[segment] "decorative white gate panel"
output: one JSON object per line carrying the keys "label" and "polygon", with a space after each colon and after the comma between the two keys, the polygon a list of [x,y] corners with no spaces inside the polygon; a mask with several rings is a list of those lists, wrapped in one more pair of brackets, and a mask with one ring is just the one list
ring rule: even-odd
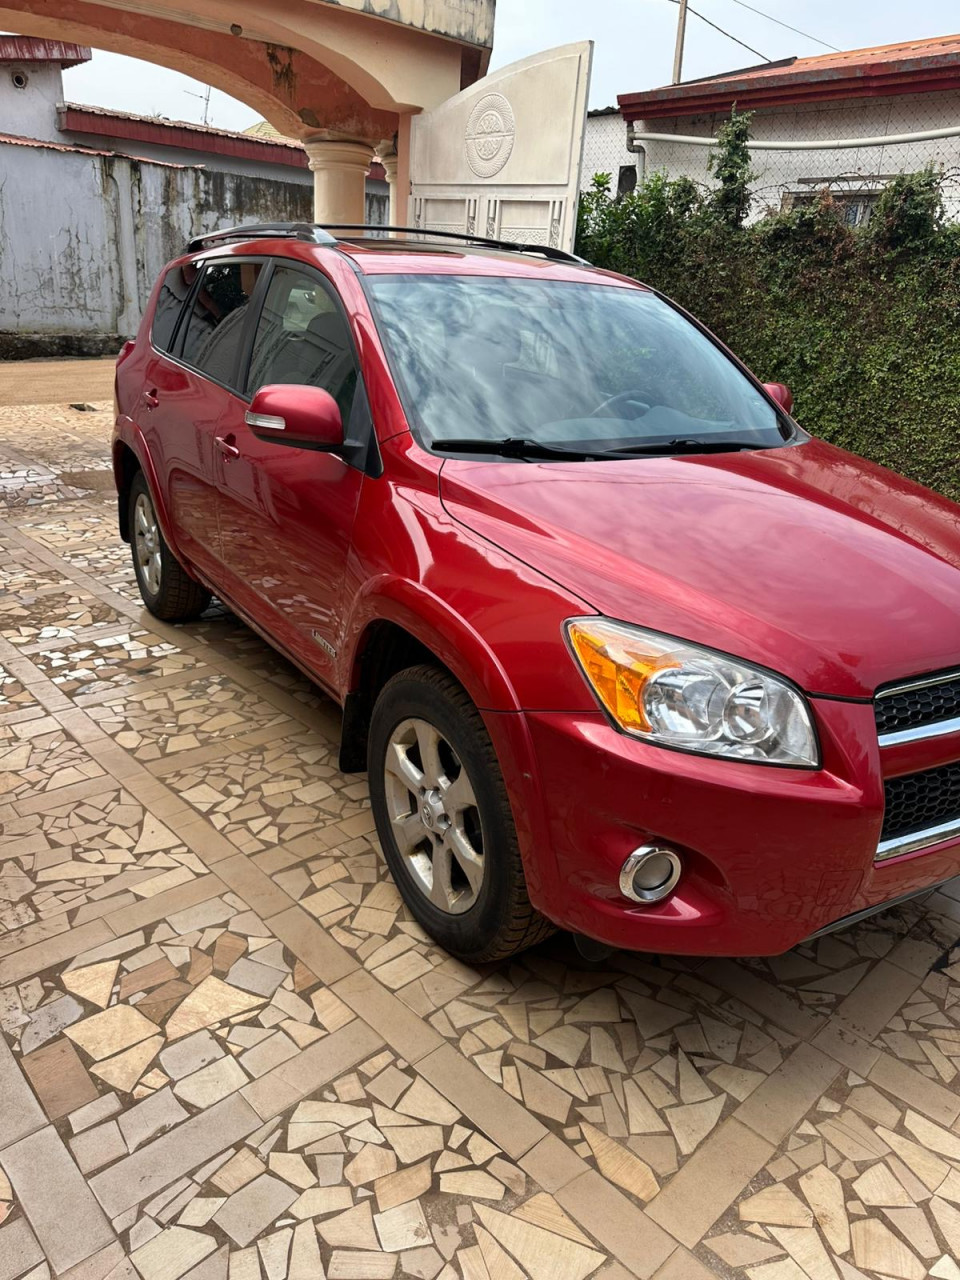
{"label": "decorative white gate panel", "polygon": [[411,142],[411,192],[413,225],[419,228],[462,232],[472,235],[519,241],[572,250],[575,238],[581,162],[593,48],[592,41],[563,46],[517,62],[489,76],[433,110],[413,118]]}

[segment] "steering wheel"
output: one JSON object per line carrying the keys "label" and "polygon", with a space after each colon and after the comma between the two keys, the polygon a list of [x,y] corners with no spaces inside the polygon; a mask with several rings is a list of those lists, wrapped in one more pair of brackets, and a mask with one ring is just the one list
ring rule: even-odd
{"label": "steering wheel", "polygon": [[642,398],[648,393],[642,389],[622,392],[610,397],[604,401],[588,416],[592,418],[605,417],[617,417],[624,418],[624,414],[611,411],[632,405],[635,411],[627,414],[628,419],[632,420],[642,417],[651,407],[648,401]]}

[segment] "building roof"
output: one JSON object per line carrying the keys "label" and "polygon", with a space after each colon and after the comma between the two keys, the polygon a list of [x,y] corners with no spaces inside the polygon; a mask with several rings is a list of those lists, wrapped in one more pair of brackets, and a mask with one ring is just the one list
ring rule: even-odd
{"label": "building roof", "polygon": [[221,130],[198,124],[119,112],[82,104],[66,103],[59,110],[59,128],[63,132],[121,139],[258,162],[306,169],[308,165],[306,153],[295,140]]}
{"label": "building roof", "polygon": [[620,95],[617,102],[626,121],[729,111],[734,103],[742,110],[811,102],[960,89],[960,34],[782,61],[643,92]]}
{"label": "building roof", "polygon": [[75,44],[23,36],[0,34],[0,63],[38,63],[51,62],[58,63],[65,69],[91,61],[93,51],[88,47]]}
{"label": "building roof", "polygon": [[[62,143],[48,140],[29,138],[18,135],[0,133],[0,146],[10,145],[70,154],[90,155],[111,158],[116,157],[117,153],[75,144]],[[137,160],[164,168],[184,169],[190,167],[197,167],[133,156],[125,156],[121,158]]]}

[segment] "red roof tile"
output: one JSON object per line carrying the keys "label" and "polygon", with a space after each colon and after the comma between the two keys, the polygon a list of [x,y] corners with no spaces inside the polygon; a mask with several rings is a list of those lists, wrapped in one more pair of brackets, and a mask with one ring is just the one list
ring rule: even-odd
{"label": "red roof tile", "polygon": [[638,93],[620,95],[618,102],[627,121],[729,110],[734,101],[741,109],[858,97],[875,97],[960,88],[960,34],[788,60]]}

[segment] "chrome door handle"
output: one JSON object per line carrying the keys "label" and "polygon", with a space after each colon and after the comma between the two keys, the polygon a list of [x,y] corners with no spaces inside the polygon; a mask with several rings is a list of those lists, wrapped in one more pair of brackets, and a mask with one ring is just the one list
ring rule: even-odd
{"label": "chrome door handle", "polygon": [[215,437],[215,443],[225,458],[238,458],[240,455],[240,451],[233,442],[235,437],[231,435],[226,437],[219,436]]}
{"label": "chrome door handle", "polygon": [[151,389],[153,390],[143,392],[143,401],[148,407],[155,408],[159,406],[160,400],[156,389]]}

